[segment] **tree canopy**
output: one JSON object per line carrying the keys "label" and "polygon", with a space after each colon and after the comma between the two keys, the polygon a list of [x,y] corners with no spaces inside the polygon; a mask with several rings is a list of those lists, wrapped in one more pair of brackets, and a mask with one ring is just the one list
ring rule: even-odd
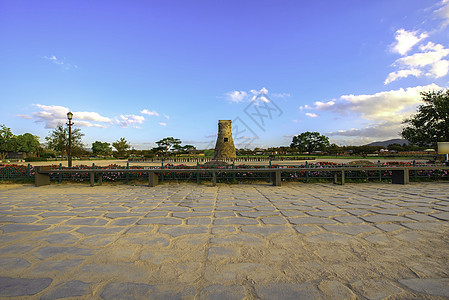
{"label": "tree canopy", "polygon": [[327,137],[317,132],[311,132],[307,131],[299,135],[295,135],[292,140],[290,147],[296,148],[301,152],[305,152],[324,151],[330,145],[329,140]]}
{"label": "tree canopy", "polygon": [[126,154],[126,152],[130,147],[130,146],[125,138],[124,139],[123,137],[116,141],[117,142],[112,143],[112,145],[117,151],[119,156],[122,156]]}
{"label": "tree canopy", "polygon": [[7,152],[24,152],[28,153],[33,152],[37,152],[41,149],[39,139],[40,138],[29,133],[25,133],[17,136],[12,133],[11,129],[4,125],[0,125],[0,158],[2,159],[6,158]]}
{"label": "tree canopy", "polygon": [[174,147],[175,149],[178,148],[181,143],[182,143],[180,139],[176,139],[172,137],[167,137],[165,138],[160,140],[155,143],[159,146],[158,147],[162,148],[164,152],[164,156],[167,156],[167,153]]}
{"label": "tree canopy", "polygon": [[94,141],[96,142],[92,143],[92,148],[93,154],[98,155],[109,155],[112,153],[112,149],[110,145],[111,144],[106,142]]}
{"label": "tree canopy", "polygon": [[[67,154],[69,137],[68,139],[68,128],[63,126],[62,124],[58,124],[56,128],[52,131],[50,133],[46,138],[48,148],[54,150],[64,156]],[[84,146],[82,142],[82,136],[84,136],[80,128],[74,128],[71,133],[72,154],[77,155],[77,153],[82,153]]]}
{"label": "tree canopy", "polygon": [[25,133],[16,137],[16,147],[17,151],[29,153],[31,152],[35,152],[39,151],[40,147],[39,137],[34,135],[30,133]]}
{"label": "tree canopy", "polygon": [[438,142],[449,142],[449,89],[440,91],[424,92],[421,93],[422,99],[424,103],[418,107],[417,113],[402,122],[407,125],[401,132],[402,137],[406,139],[411,143],[415,145],[427,147],[435,147]]}
{"label": "tree canopy", "polygon": [[6,127],[5,125],[1,125],[0,130],[0,154],[2,159],[6,158],[6,153],[10,151],[14,151],[15,149],[15,142],[16,142],[15,138],[16,138],[13,134],[10,128]]}

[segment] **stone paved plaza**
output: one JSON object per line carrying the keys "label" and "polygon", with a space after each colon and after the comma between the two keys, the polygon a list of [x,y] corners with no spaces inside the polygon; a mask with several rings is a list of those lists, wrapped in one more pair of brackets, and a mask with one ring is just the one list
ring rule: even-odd
{"label": "stone paved plaza", "polygon": [[383,183],[349,184],[345,185],[292,183],[277,187],[262,184],[209,186],[189,184],[166,184],[151,188],[145,186],[107,185],[92,187],[80,184],[57,184],[36,188],[30,185],[0,186],[0,299],[54,299],[68,297],[75,299],[384,299],[449,299],[449,183],[443,182],[397,185]]}

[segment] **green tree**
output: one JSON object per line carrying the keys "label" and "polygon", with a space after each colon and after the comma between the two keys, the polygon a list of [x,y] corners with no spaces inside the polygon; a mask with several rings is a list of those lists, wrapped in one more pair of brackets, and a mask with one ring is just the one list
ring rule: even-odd
{"label": "green tree", "polygon": [[[63,156],[66,156],[68,149],[69,143],[68,132],[68,128],[63,126],[62,124],[58,124],[56,128],[45,138],[47,143],[47,147],[59,153]],[[72,155],[76,155],[84,151],[84,146],[82,142],[82,136],[84,136],[80,128],[74,128],[71,133]]]}
{"label": "green tree", "polygon": [[7,152],[15,151],[16,149],[16,136],[12,133],[10,128],[6,127],[5,125],[1,125],[0,130],[0,155],[1,159],[5,159],[7,155]]}
{"label": "green tree", "polygon": [[417,113],[402,122],[406,124],[408,125],[402,130],[401,135],[411,143],[419,146],[430,147],[435,147],[438,142],[445,142],[449,141],[449,89],[440,91],[424,92],[421,93],[422,99],[424,103],[418,107]]}
{"label": "green tree", "polygon": [[112,145],[116,150],[118,152],[118,156],[122,156],[126,155],[126,151],[130,148],[130,146],[126,140],[125,138],[120,138],[120,139],[113,143],[112,144]]}
{"label": "green tree", "polygon": [[166,157],[168,153],[172,148],[177,149],[181,143],[182,143],[180,139],[176,139],[172,137],[167,137],[163,139],[156,142],[156,144],[164,149],[164,156]]}
{"label": "green tree", "polygon": [[109,155],[112,153],[112,149],[110,145],[111,144],[106,142],[94,141],[96,142],[92,143],[92,148],[93,154],[98,155]]}
{"label": "green tree", "polygon": [[311,132],[307,131],[299,135],[295,135],[292,140],[290,147],[297,148],[300,152],[304,152],[323,151],[330,145],[329,140],[325,135],[321,135],[317,132]]}
{"label": "green tree", "polygon": [[25,133],[17,136],[16,141],[16,150],[19,151],[29,153],[35,153],[39,151],[40,150],[40,146],[39,137],[31,134],[32,133]]}

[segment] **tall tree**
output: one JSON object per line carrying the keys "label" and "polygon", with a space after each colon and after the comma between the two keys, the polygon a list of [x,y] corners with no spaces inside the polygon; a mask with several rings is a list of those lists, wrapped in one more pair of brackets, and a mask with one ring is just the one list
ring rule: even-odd
{"label": "tall tree", "polygon": [[27,153],[34,152],[38,152],[40,148],[40,146],[39,137],[31,134],[32,133],[25,133],[21,135],[18,135],[16,139],[17,147],[17,151],[25,152]]}
{"label": "tall tree", "polygon": [[406,139],[411,143],[420,146],[431,147],[435,147],[438,142],[449,142],[449,89],[445,90],[428,92],[422,92],[421,94],[424,104],[420,105],[416,114],[405,120],[403,123],[408,125],[401,132],[402,137]]}
{"label": "tall tree", "polygon": [[178,148],[181,143],[182,143],[180,139],[176,139],[172,137],[167,137],[163,139],[156,142],[156,144],[164,149],[164,156],[166,157],[169,151],[173,148]]}
{"label": "tall tree", "polygon": [[92,150],[95,155],[109,155],[112,153],[112,149],[110,145],[110,143],[97,141],[93,143],[92,144]]}
{"label": "tall tree", "polygon": [[299,135],[295,135],[292,140],[290,147],[297,148],[300,152],[304,152],[323,151],[330,145],[329,140],[327,137],[317,132],[311,132],[307,131]]}
{"label": "tall tree", "polygon": [[120,138],[120,139],[113,143],[112,145],[117,151],[119,156],[122,156],[126,154],[126,152],[130,147],[130,146],[126,140],[125,138]]}
{"label": "tall tree", "polygon": [[[58,124],[56,128],[44,139],[46,139],[48,148],[54,150],[64,156],[67,154],[68,146],[68,129],[61,124]],[[82,142],[82,136],[84,136],[80,128],[73,128],[71,134],[72,154],[81,153],[83,150],[84,146]]]}
{"label": "tall tree", "polygon": [[14,151],[16,150],[16,136],[12,133],[10,128],[6,127],[5,125],[1,125],[0,130],[0,155],[1,159],[5,159],[7,155],[7,152]]}

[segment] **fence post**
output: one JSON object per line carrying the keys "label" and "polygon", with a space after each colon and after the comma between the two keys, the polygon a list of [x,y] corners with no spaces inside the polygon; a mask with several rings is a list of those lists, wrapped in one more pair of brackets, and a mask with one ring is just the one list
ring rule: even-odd
{"label": "fence post", "polygon": [[[126,172],[126,184],[129,184],[129,172]],[[126,167],[127,171],[129,168],[129,162],[128,160]]]}
{"label": "fence post", "polygon": [[[90,174],[90,186],[94,186],[95,180],[95,174],[96,173],[92,172]],[[95,168],[95,164],[93,162],[92,164],[92,170],[96,169]]]}
{"label": "fence post", "polygon": [[[273,178],[273,173],[271,172],[269,172],[269,183],[273,183],[273,180],[272,176]],[[268,168],[271,169],[272,167],[271,160],[269,160],[269,163]]]}
{"label": "fence post", "polygon": [[[59,172],[58,179],[58,183],[61,184],[62,182],[62,174],[63,173]],[[59,170],[62,170],[62,163],[60,163],[59,166]]]}
{"label": "fence post", "polygon": [[[164,172],[161,172],[161,181],[163,184],[164,180]],[[164,168],[164,164],[162,160],[161,165],[161,170],[165,169]]]}
{"label": "fence post", "polygon": [[[309,171],[307,171],[306,174],[306,183],[310,182],[309,181]],[[305,165],[305,167],[308,168],[308,163],[306,160]]]}
{"label": "fence post", "polygon": [[[200,182],[200,175],[198,171],[196,174],[196,179],[198,185]],[[196,169],[199,169],[199,162],[197,161]]]}
{"label": "fence post", "polygon": [[[416,180],[417,176],[417,170],[414,170],[414,177]],[[413,167],[416,167],[416,162],[417,161],[413,160]]]}
{"label": "fence post", "polygon": [[[379,169],[379,181],[382,181],[382,170]],[[378,167],[380,168],[381,167],[381,163],[379,159],[378,161]]]}

